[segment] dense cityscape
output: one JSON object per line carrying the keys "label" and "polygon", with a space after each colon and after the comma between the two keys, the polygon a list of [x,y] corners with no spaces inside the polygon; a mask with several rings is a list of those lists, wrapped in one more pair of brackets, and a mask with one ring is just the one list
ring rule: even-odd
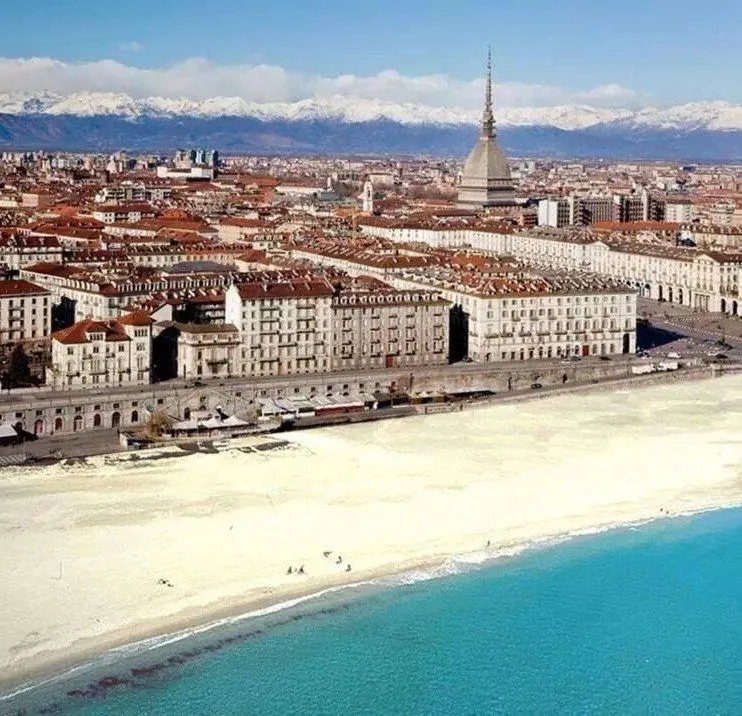
{"label": "dense cityscape", "polygon": [[[5,152],[1,160],[0,307],[4,388],[20,398],[43,394],[49,405],[0,412],[7,434],[24,432],[39,436],[108,428],[139,427],[158,410],[150,398],[121,407],[121,401],[78,405],[64,391],[142,387],[177,379],[207,385],[224,380],[308,376],[347,373],[341,388],[293,381],[291,396],[279,388],[253,387],[231,417],[242,425],[262,416],[297,415],[301,409],[341,412],[376,405],[404,388],[395,381],[358,381],[358,374],[458,363],[558,362],[636,354],[637,301],[641,298],[737,317],[741,300],[742,174],[736,167],[636,163],[508,161],[498,143],[488,72],[480,136],[466,162],[412,158],[223,156],[217,150],[183,149],[171,156]],[[221,420],[227,414],[200,395],[198,400],[156,401],[171,422],[186,428],[194,410]]]}
{"label": "dense cityscape", "polygon": [[736,84],[742,4],[626,0],[622,3],[483,2],[264,3],[131,0],[124,3],[43,2],[4,6],[0,90],[0,714],[262,714],[533,714],[736,713],[740,699],[742,489],[742,89]]}

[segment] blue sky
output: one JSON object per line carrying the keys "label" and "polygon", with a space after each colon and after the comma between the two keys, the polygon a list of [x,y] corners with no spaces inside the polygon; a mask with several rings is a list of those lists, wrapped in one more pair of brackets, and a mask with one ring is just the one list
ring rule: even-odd
{"label": "blue sky", "polygon": [[[401,101],[409,90],[413,101],[468,104],[474,100],[486,45],[491,41],[505,104],[553,104],[565,101],[589,101],[595,104],[668,104],[696,100],[723,99],[742,103],[742,84],[737,79],[742,57],[742,1],[730,0],[702,3],[693,0],[560,0],[458,0],[369,0],[365,3],[330,0],[262,0],[127,0],[118,4],[103,0],[35,0],[35,3],[3,2],[1,57],[8,59],[42,57],[61,61],[54,69],[6,64],[0,66],[0,89],[49,89],[53,90],[102,89],[133,92],[141,81],[144,94],[168,89],[169,81],[180,94],[204,94],[198,83],[212,84],[222,95],[245,66],[265,65],[276,69],[235,85],[235,93],[257,101],[289,99],[324,92],[380,94],[380,98]],[[352,81],[331,83],[339,74],[372,79],[385,70],[393,70],[399,77],[384,75],[376,83],[367,82],[360,91]],[[413,86],[400,80],[429,77],[448,78]],[[153,70],[170,69],[170,74],[127,72],[128,67]],[[193,69],[192,58],[201,58],[190,86],[184,77]],[[116,61],[101,68],[96,64],[105,59]],[[228,67],[233,72],[213,75]]]}

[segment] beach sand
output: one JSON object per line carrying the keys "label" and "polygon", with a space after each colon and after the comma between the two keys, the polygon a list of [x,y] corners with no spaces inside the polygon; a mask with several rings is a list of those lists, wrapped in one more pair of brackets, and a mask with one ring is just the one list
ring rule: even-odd
{"label": "beach sand", "polygon": [[[738,430],[742,414],[742,376],[711,381],[560,397],[535,402],[291,434],[288,448],[247,455],[239,451],[115,465],[101,456],[81,465],[2,469],[0,482],[0,690],[116,646],[335,586],[419,567],[437,565],[452,555],[495,556],[498,550],[544,538],[661,517],[742,503],[742,444]],[[306,575],[286,575],[287,566],[304,567]]]}

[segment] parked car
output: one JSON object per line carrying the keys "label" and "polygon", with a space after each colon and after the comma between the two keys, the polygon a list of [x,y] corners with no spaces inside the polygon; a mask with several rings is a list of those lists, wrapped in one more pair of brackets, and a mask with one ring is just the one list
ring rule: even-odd
{"label": "parked car", "polygon": [[612,360],[610,356],[605,355],[601,355],[600,358],[600,360],[604,361],[608,361]]}
{"label": "parked car", "polygon": [[540,389],[543,387],[541,383],[537,382],[535,382],[531,385],[531,389]]}
{"label": "parked car", "polygon": [[669,359],[680,360],[681,356],[678,352],[668,352],[665,356]]}

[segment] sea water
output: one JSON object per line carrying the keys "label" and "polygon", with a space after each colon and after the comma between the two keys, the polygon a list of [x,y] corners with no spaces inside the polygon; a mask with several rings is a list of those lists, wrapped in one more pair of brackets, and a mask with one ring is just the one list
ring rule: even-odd
{"label": "sea water", "polygon": [[646,524],[545,545],[451,576],[425,580],[420,576],[324,597],[271,617],[234,623],[155,649],[139,652],[58,683],[42,694],[28,695],[29,713],[114,714],[489,714],[496,713],[737,714],[742,708],[742,510],[731,509]]}

